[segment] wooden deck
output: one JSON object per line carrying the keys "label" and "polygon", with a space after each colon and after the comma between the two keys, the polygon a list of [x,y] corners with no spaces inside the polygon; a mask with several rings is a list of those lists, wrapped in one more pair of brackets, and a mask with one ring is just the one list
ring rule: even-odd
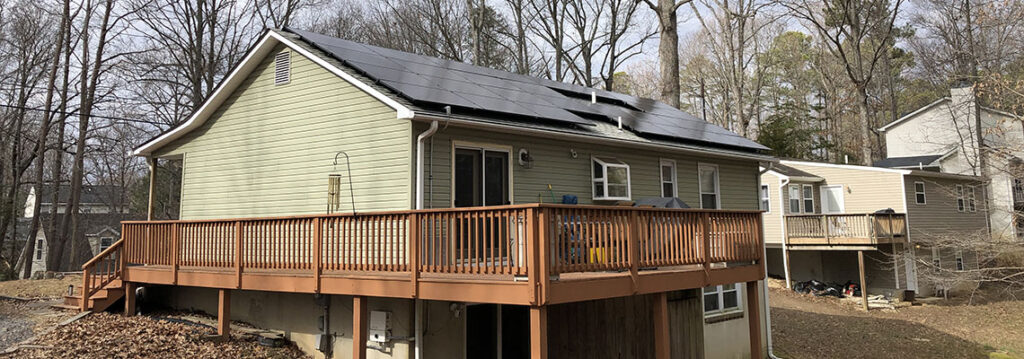
{"label": "wooden deck", "polygon": [[316,293],[526,305],[543,305],[703,287],[708,285],[755,281],[764,277],[760,211],[694,210],[531,204],[527,205],[265,218],[123,222],[123,237],[106,256],[118,256],[121,270],[86,268],[86,286],[98,291],[104,282],[120,275],[124,282],[283,292]]}
{"label": "wooden deck", "polygon": [[905,240],[907,233],[906,214],[817,214],[815,215],[786,215],[786,243],[797,250],[803,246],[817,248],[824,246],[840,249],[844,246],[875,246],[879,244],[892,243]]}

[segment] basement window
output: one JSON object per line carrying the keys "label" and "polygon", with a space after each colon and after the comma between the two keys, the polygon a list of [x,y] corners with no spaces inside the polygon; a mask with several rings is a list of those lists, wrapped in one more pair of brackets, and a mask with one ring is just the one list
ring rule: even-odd
{"label": "basement window", "polygon": [[616,159],[612,158],[592,157],[593,200],[630,200],[631,196],[630,169],[629,165]]}
{"label": "basement window", "polygon": [[705,316],[712,316],[737,312],[742,311],[739,286],[738,284],[720,285],[710,286],[703,288],[703,303]]}
{"label": "basement window", "polygon": [[275,55],[275,74],[274,85],[284,85],[290,83],[290,51],[285,51]]}

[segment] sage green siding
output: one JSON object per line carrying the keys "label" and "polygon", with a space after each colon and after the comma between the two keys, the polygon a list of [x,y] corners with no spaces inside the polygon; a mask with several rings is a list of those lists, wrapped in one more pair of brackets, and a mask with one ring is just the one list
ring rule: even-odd
{"label": "sage green siding", "polygon": [[284,85],[274,85],[274,68],[273,55],[285,49],[279,45],[249,76],[204,125],[161,149],[157,155],[161,157],[184,156],[181,207],[181,219],[195,219],[290,215],[326,212],[328,174],[343,174],[343,212],[349,209],[348,174],[343,156],[338,166],[332,165],[337,151],[346,151],[351,159],[352,186],[358,211],[405,209],[410,208],[411,178],[411,124],[409,120],[397,119],[396,111],[296,52],[291,53],[291,82]]}
{"label": "sage green siding", "polygon": [[[512,150],[512,171],[513,203],[552,203],[552,196],[548,189],[550,184],[556,201],[561,202],[562,194],[577,195],[581,204],[595,203],[592,198],[591,156],[613,157],[630,165],[633,200],[649,197],[661,197],[659,159],[671,159],[676,161],[678,197],[692,207],[700,207],[697,167],[700,162],[719,166],[721,203],[723,209],[749,210],[758,208],[757,184],[758,180],[758,163],[752,159],[748,161],[603,145],[462,128],[443,126],[433,137],[433,153],[431,159],[429,142],[425,149],[427,160],[424,171],[432,172],[433,180],[425,185],[433,190],[432,199],[427,205],[437,208],[451,207],[451,170],[453,145],[467,143]],[[527,148],[534,160],[532,168],[524,168],[516,163],[515,159],[520,148]],[[417,133],[426,129],[426,125],[420,124],[415,127]],[[571,155],[575,149],[576,159]]]}

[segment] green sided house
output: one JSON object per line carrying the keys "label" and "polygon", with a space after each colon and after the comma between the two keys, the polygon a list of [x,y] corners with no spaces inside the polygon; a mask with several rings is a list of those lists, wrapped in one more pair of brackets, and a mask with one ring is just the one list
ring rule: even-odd
{"label": "green sided house", "polygon": [[[897,296],[908,290],[922,296],[932,296],[947,290],[957,290],[964,284],[951,282],[957,272],[977,268],[978,262],[967,244],[972,241],[957,242],[953,240],[981,236],[987,239],[988,231],[982,180],[978,177],[912,169],[899,169],[784,160],[768,165],[761,176],[761,197],[764,221],[768,274],[785,278],[790,286],[795,282],[815,280],[842,284],[848,282],[858,283],[870,293]],[[950,243],[965,243],[963,249]]]}
{"label": "green sided house", "polygon": [[655,101],[379,48],[302,31],[270,30],[188,121],[138,147],[137,154],[152,161],[182,161],[181,219],[124,222],[123,239],[86,265],[82,293],[67,300],[85,310],[101,310],[123,296],[127,312],[134,312],[135,288],[142,287],[163,305],[217,313],[225,336],[230,319],[284,332],[304,350],[320,358],[581,358],[604,357],[659,358],[762,358],[768,353],[761,212],[758,208],[759,165],[770,162],[761,145]]}

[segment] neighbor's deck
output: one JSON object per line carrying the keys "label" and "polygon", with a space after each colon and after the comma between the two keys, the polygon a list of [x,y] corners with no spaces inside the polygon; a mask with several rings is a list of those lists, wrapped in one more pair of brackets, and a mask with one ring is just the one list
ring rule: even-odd
{"label": "neighbor's deck", "polygon": [[786,242],[790,249],[821,249],[866,248],[888,243],[895,243],[906,239],[907,231],[906,214],[875,214],[826,214],[786,215]]}
{"label": "neighbor's deck", "polygon": [[116,268],[87,268],[89,287],[99,288],[105,279],[120,271],[125,282],[266,291],[333,294],[527,305],[535,306],[704,287],[709,285],[756,281],[764,277],[761,214],[755,211],[694,210],[532,204],[511,206],[418,210],[351,214],[212,220],[148,221],[123,222],[122,240],[111,250]]}

